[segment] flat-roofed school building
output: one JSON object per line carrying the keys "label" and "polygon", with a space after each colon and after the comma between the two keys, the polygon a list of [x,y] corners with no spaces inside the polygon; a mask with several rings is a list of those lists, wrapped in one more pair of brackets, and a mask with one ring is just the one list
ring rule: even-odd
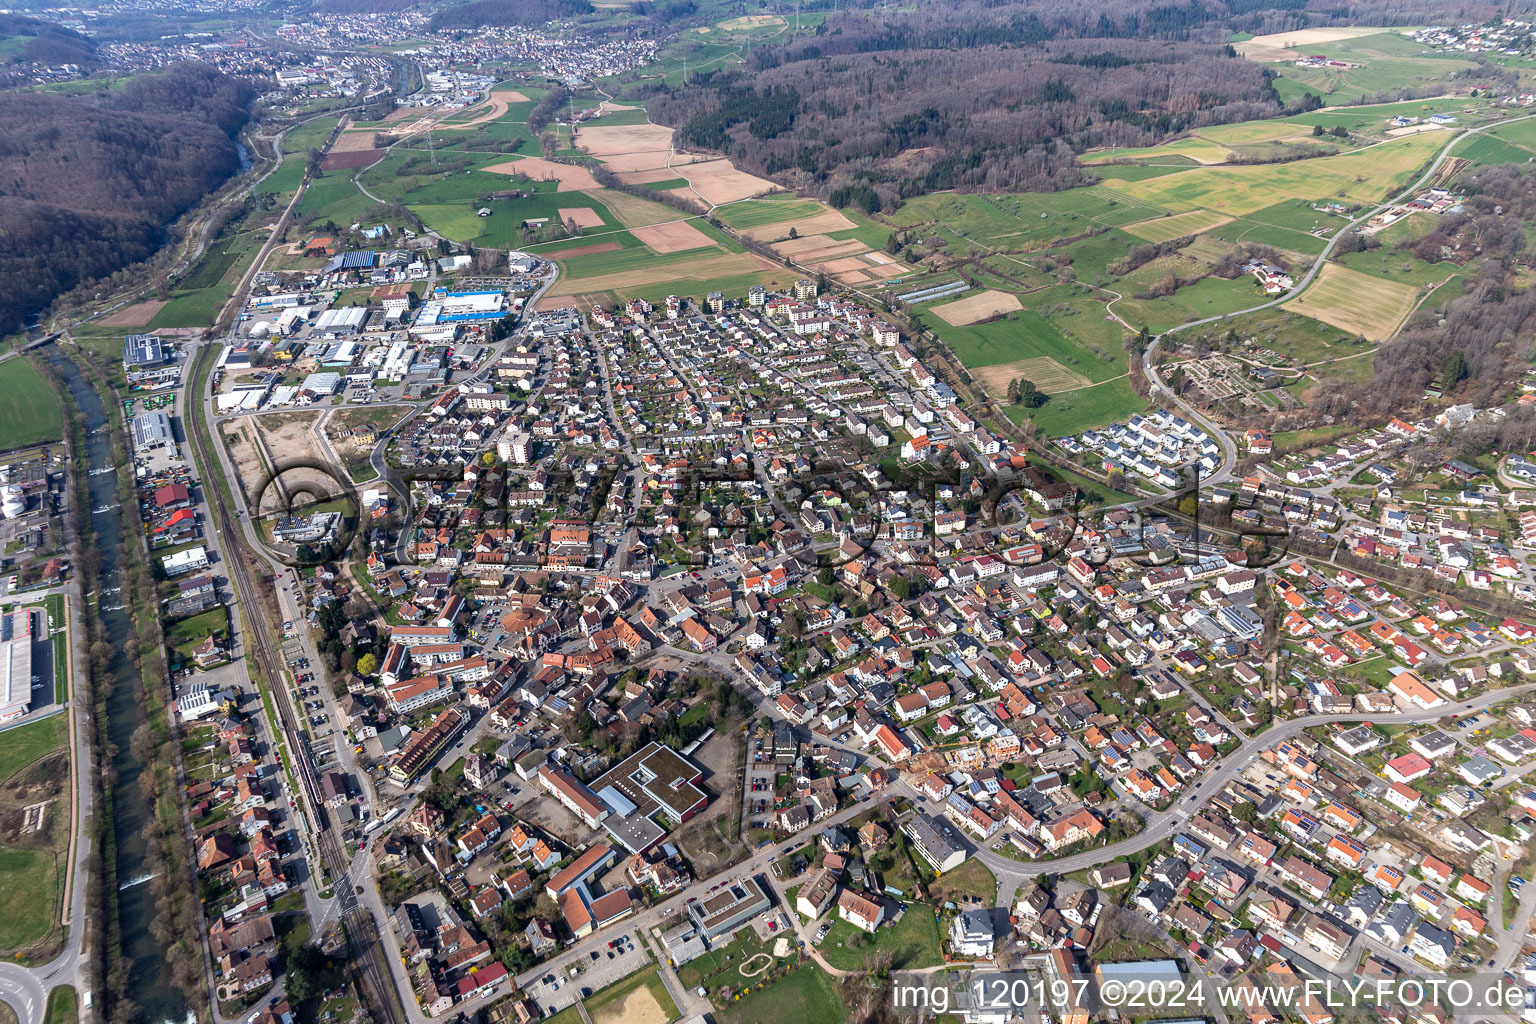
{"label": "flat-roofed school building", "polygon": [[591,789],[609,812],[601,821],[603,828],[633,854],[643,852],[662,840],[670,829],[683,824],[707,805],[708,796],[698,785],[703,775],[702,769],[669,747],[653,741],[593,781]]}

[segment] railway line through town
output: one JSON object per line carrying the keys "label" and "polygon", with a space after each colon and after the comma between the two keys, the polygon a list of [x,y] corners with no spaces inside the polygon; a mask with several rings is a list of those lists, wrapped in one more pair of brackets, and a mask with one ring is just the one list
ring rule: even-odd
{"label": "railway line through town", "polygon": [[[302,790],[304,809],[294,809],[306,823],[337,899],[340,917],[360,990],[366,1001],[387,1024],[408,1024],[389,976],[376,922],[348,885],[349,859],[336,825],[326,815],[308,745],[284,681],[286,669],[272,638],[278,634],[270,627],[252,581],[249,560],[262,557],[252,552],[228,507],[223,487],[214,486],[209,474],[220,471],[201,406],[200,395],[188,405],[188,437],[201,464],[214,525],[220,539],[228,575],[246,615],[243,638],[263,679],[288,749],[290,774]],[[217,349],[206,345],[199,350],[191,377],[196,382]]]}

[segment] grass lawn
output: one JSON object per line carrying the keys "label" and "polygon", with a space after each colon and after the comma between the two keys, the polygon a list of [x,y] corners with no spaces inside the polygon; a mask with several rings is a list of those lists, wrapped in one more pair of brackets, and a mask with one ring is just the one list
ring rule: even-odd
{"label": "grass lawn", "polygon": [[1318,445],[1356,431],[1359,426],[1351,423],[1340,423],[1293,431],[1281,432],[1272,435],[1272,440],[1275,445],[1290,450],[1303,450],[1314,445]]}
{"label": "grass lawn", "polygon": [[0,364],[0,451],[45,441],[57,440],[62,437],[62,412],[53,390],[26,357],[17,355]]}
{"label": "grass lawn", "polygon": [[[1262,348],[1304,364],[1358,354],[1369,349],[1355,344],[1353,334],[1302,314],[1279,308],[1273,308],[1211,325],[1206,336],[1216,338],[1224,336],[1228,330],[1235,331],[1238,338],[1252,341]],[[1273,358],[1260,353],[1260,358]]]}
{"label": "grass lawn", "polygon": [[[459,241],[474,242],[499,248],[516,248],[524,246],[522,227],[525,220],[546,220],[549,226],[563,222],[561,210],[587,209],[602,220],[601,226],[585,229],[592,239],[562,238],[555,241],[564,246],[576,247],[633,238],[611,230],[620,225],[616,217],[599,201],[584,193],[539,192],[521,199],[493,201],[489,207],[494,213],[483,218],[476,215],[481,204],[472,198],[464,198],[454,202],[422,203],[408,196],[411,208],[430,228]],[[502,180],[498,187],[508,188],[507,180]]]}
{"label": "grass lawn", "polygon": [[1097,346],[1112,357],[1107,361],[1066,333],[1065,326],[1077,324],[1071,315],[1048,318],[1031,309],[1021,309],[992,322],[958,327],[949,326],[929,310],[919,314],[918,319],[944,341],[966,367],[974,369],[1042,357],[1052,358],[1070,371],[1096,382],[1105,380],[1124,372],[1123,353]]}
{"label": "grass lawn", "polygon": [[761,989],[755,987],[740,997],[718,1005],[714,1018],[721,1024],[837,1024],[848,1019],[848,1012],[831,978],[813,965],[805,965]]}
{"label": "grass lawn", "polygon": [[359,190],[351,179],[352,170],[331,170],[311,182],[298,206],[297,213],[302,217],[315,219],[320,223],[333,222],[343,228],[350,224],[364,219],[364,214],[376,204]]}
{"label": "grass lawn", "polygon": [[1198,162],[1220,163],[1228,158],[1228,150],[1223,146],[1201,137],[1188,137],[1152,147],[1103,150],[1086,154],[1083,162],[1092,164],[1118,160],[1156,160],[1167,157],[1185,157]]}
{"label": "grass lawn", "polygon": [[282,149],[285,154],[297,154],[303,157],[312,149],[319,149],[339,121],[339,117],[321,117],[293,128],[284,136]]}
{"label": "grass lawn", "polygon": [[62,985],[56,987],[49,993],[44,1024],[74,1024],[78,1019],[78,996],[73,986]]}
{"label": "grass lawn", "polygon": [[296,190],[302,180],[307,159],[302,155],[292,155],[285,158],[277,170],[264,179],[255,190],[257,194],[276,194],[287,195]]}
{"label": "grass lawn", "polygon": [[760,942],[752,929],[744,928],[737,933],[730,942],[676,968],[676,972],[681,983],[690,990],[702,986],[712,989],[722,985],[737,985],[745,982],[738,970],[739,965],[760,954],[771,954],[773,944]]}
{"label": "grass lawn", "polygon": [[1125,376],[1106,383],[1052,396],[1045,406],[1031,410],[1021,405],[1006,407],[1006,415],[1017,423],[1030,419],[1043,436],[1059,437],[1117,421],[1147,407],[1147,401],[1136,393]]}
{"label": "grass lawn", "polygon": [[191,642],[199,643],[211,633],[221,635],[226,634],[228,630],[228,622],[227,611],[224,606],[220,606],[173,623],[166,628],[166,640],[172,647]]}
{"label": "grass lawn", "polygon": [[929,887],[935,899],[962,903],[965,896],[979,897],[989,907],[997,896],[997,882],[990,870],[978,859],[973,857],[964,862],[961,866],[937,878]]}
{"label": "grass lawn", "polygon": [[1245,275],[1230,281],[1217,277],[1207,277],[1180,288],[1171,295],[1143,300],[1128,297],[1115,304],[1115,309],[1131,323],[1146,326],[1155,334],[1191,321],[1233,312],[1263,303],[1266,298],[1257,288],[1253,279]]}
{"label": "grass lawn", "polygon": [[158,312],[149,326],[151,330],[186,327],[206,327],[212,325],[220,309],[229,296],[229,292],[219,286],[200,289],[174,292],[172,300]]}
{"label": "grass lawn", "polygon": [[[1117,935],[1092,951],[1090,958],[1094,963],[1108,961],[1159,959],[1168,957],[1168,950],[1160,944],[1152,942],[1134,940]],[[1115,935],[1113,931],[1107,934]]]}
{"label": "grass lawn", "polygon": [[1065,470],[1059,466],[1051,465],[1048,470],[1053,476],[1075,485],[1088,497],[1084,500],[1097,500],[1106,504],[1114,504],[1135,499],[1135,495],[1114,489],[1107,484],[1083,475]]}
{"label": "grass lawn", "polygon": [[[833,916],[828,935],[818,948],[828,963],[835,968],[846,970],[861,970],[877,952],[890,953],[892,969],[915,969],[936,965],[942,962],[939,927],[932,909],[921,903],[909,908],[894,927],[880,927],[873,936],[860,931],[850,923]],[[861,943],[857,948],[852,945],[855,940]]]}
{"label": "grass lawn", "polygon": [[1173,165],[1157,164],[1096,165],[1093,172],[1103,179],[1133,181],[1137,181],[1174,173],[1190,165],[1184,164]]}
{"label": "grass lawn", "polygon": [[22,768],[46,754],[63,746],[66,741],[67,716],[60,714],[0,733],[0,783],[4,782]]}
{"label": "grass lawn", "polygon": [[51,853],[41,850],[0,849],[0,950],[20,950],[46,937],[53,926],[56,894],[58,890],[57,868]]}
{"label": "grass lawn", "polygon": [[[1015,252],[1047,247],[1064,239],[1079,236],[1102,227],[1113,227],[1157,216],[1162,210],[1133,202],[1109,189],[1093,187],[1054,193],[1013,193],[982,196],[943,193],[911,198],[888,217],[898,227],[936,226],[944,228],[963,239],[973,239],[997,248]],[[1127,241],[1115,258],[1121,257],[1132,242]]]}

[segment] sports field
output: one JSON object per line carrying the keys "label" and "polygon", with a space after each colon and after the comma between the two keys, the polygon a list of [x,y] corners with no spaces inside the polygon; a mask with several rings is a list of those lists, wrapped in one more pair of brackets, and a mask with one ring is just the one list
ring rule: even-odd
{"label": "sports field", "polygon": [[52,389],[26,357],[16,354],[0,363],[0,451],[62,438],[62,415],[58,400]]}
{"label": "sports field", "polygon": [[1196,235],[1230,222],[1233,218],[1227,215],[1208,210],[1196,210],[1128,225],[1124,229],[1128,233],[1154,243],[1166,241],[1186,235]]}
{"label": "sports field", "polygon": [[1312,285],[1296,299],[1281,307],[1302,314],[1378,343],[1392,336],[1410,313],[1417,299],[1417,289],[1410,285],[1387,281],[1334,264],[1328,263]]}
{"label": "sports field", "polygon": [[1384,142],[1352,153],[1280,164],[1192,168],[1187,171],[1145,180],[1118,182],[1115,190],[1133,199],[1173,211],[1187,211],[1202,207],[1234,215],[1252,213],[1286,199],[1345,199],[1365,203],[1379,202],[1411,182],[1412,177],[1445,143],[1445,139],[1433,133]]}
{"label": "sports field", "polygon": [[635,977],[597,994],[587,1001],[586,1007],[594,1024],[666,1024],[677,1017],[677,1008],[655,970],[642,970]]}

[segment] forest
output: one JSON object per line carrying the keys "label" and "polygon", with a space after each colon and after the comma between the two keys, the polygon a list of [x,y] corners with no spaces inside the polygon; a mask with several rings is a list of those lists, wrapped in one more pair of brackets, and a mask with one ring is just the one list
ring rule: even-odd
{"label": "forest", "polygon": [[[1399,247],[1434,262],[1450,258],[1463,263],[1474,273],[1463,295],[1445,304],[1427,304],[1395,338],[1377,352],[1369,388],[1336,382],[1320,385],[1308,408],[1322,415],[1382,419],[1422,405],[1426,385],[1438,381],[1449,400],[1470,402],[1483,408],[1491,404],[1530,366],[1531,338],[1536,328],[1536,289],[1515,290],[1512,281],[1517,270],[1528,272],[1536,256],[1519,225],[1536,216],[1536,167],[1504,165],[1466,172],[1455,184],[1469,193],[1462,214],[1446,216],[1427,236],[1402,243]],[[1519,430],[1529,431],[1532,418],[1525,414],[1518,418]]]}
{"label": "forest", "polygon": [[[1321,102],[1308,94],[1284,104],[1272,84],[1274,71],[1239,57],[1227,42],[1233,31],[1282,31],[1358,20],[1353,7],[1313,9],[1303,0],[1164,1],[1116,0],[1090,7],[1011,0],[941,0],[899,10],[841,6],[819,26],[784,43],[757,45],[740,71],[716,70],[675,88],[652,84],[646,106],[653,119],[678,128],[685,143],[722,152],[742,167],[836,203],[872,211],[897,205],[909,196],[942,189],[1060,190],[1094,182],[1096,173],[1077,164],[1076,153],[1093,146],[1148,146],[1183,130],[1308,110]],[[1389,24],[1429,17],[1426,5],[1410,0],[1390,17],[1372,7],[1372,14]]]}
{"label": "forest", "polygon": [[[95,43],[81,34],[53,23],[17,14],[0,14],[0,42],[7,44],[0,48],[6,55],[0,59],[0,64],[11,66],[25,64],[53,65],[71,63],[86,67],[94,66],[98,59]],[[9,44],[12,39],[21,39],[20,45]],[[12,84],[0,77],[0,85]]]}
{"label": "forest", "polygon": [[815,31],[783,45],[754,48],[744,71],[706,74],[683,88],[659,90],[646,105],[653,118],[679,128],[684,141],[725,153],[747,168],[793,186],[872,209],[893,206],[906,196],[947,188],[1065,189],[1093,180],[1073,156],[1088,145],[1137,146],[1201,125],[1279,115],[1284,109],[1265,69],[1238,57],[1225,42],[1228,19],[1202,3],[1152,6],[1126,0],[1088,10],[985,0],[921,5],[908,13],[838,11]]}
{"label": "forest", "polygon": [[592,12],[592,5],[586,0],[470,0],[466,3],[443,7],[435,11],[429,23],[429,28],[434,31],[461,29],[468,30],[485,26],[534,25]]}
{"label": "forest", "polygon": [[136,78],[114,93],[74,97],[22,91],[0,92],[0,230],[8,242],[0,253],[0,277],[9,285],[0,295],[0,334],[16,331],[60,294],[150,255],[167,237],[166,226],[239,169],[234,136],[247,119],[252,96],[250,86],[201,64],[185,64]]}

